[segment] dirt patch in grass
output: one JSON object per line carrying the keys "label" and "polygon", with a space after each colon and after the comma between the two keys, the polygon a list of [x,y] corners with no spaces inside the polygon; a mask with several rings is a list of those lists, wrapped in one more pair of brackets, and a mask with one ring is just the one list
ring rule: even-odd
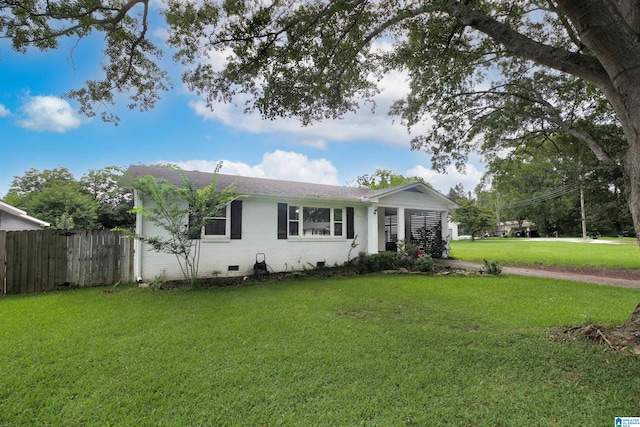
{"label": "dirt patch in grass", "polygon": [[595,344],[606,345],[616,352],[629,353],[636,355],[640,355],[640,303],[630,317],[623,325],[603,326],[592,324],[578,327],[564,328],[559,330],[556,336],[570,339],[585,338]]}
{"label": "dirt patch in grass", "polygon": [[549,266],[537,265],[531,267],[539,270],[550,271],[555,271],[565,273],[572,273],[578,275],[589,275],[594,276],[615,278],[619,279],[636,280],[640,281],[640,269],[620,268],[607,268],[585,267],[575,267]]}
{"label": "dirt patch in grass", "polygon": [[611,327],[605,327],[597,325],[590,325],[578,327],[566,328],[558,331],[558,336],[570,339],[584,338],[595,344],[602,345],[606,345],[614,351],[622,353],[630,353],[636,355],[640,355],[640,334],[636,326],[631,326],[628,321],[625,324]]}

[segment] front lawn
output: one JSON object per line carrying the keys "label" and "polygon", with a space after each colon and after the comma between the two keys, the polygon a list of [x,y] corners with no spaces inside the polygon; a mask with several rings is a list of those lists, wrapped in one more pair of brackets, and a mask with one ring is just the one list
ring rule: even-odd
{"label": "front lawn", "polygon": [[549,340],[553,326],[623,322],[640,299],[640,291],[527,277],[437,277],[409,275],[375,275],[333,279],[288,281],[204,290],[155,291],[135,288],[96,288],[22,296],[0,296],[0,425],[116,426],[355,426],[525,426],[613,425],[614,417],[639,415],[640,365],[636,357],[614,353],[599,345]]}
{"label": "front lawn", "polygon": [[456,259],[482,263],[483,259],[495,260],[504,265],[540,265],[582,267],[613,268],[640,268],[640,249],[633,238],[616,239],[616,244],[599,243],[598,241],[575,242],[559,241],[551,241],[532,239],[491,238],[486,239],[450,241],[451,256]]}

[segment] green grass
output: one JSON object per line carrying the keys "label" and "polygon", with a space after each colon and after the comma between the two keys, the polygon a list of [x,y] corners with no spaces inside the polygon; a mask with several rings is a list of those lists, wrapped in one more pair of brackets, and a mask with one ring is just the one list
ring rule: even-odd
{"label": "green grass", "polygon": [[615,416],[638,416],[640,381],[639,359],[582,342],[549,341],[551,326],[623,322],[640,298],[640,291],[634,290],[516,276],[478,277],[379,276],[293,281],[205,290],[154,291],[129,287],[110,294],[101,289],[86,289],[27,296],[0,297],[0,425],[77,426],[175,426],[191,425],[232,426],[404,426],[502,426],[533,425],[537,426],[612,425]]}
{"label": "green grass", "polygon": [[562,266],[612,268],[640,268],[640,249],[636,243],[635,239],[617,239],[621,244],[612,244],[581,242],[551,241],[537,241],[533,239],[516,239],[495,238],[489,239],[450,241],[451,256],[456,259],[482,263],[483,259],[495,260],[504,265],[537,265],[535,264]]}

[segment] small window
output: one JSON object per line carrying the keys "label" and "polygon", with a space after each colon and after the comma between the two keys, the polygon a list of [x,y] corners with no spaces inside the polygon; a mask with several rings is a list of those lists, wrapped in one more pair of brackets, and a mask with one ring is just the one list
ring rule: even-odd
{"label": "small window", "polygon": [[342,209],[338,208],[337,208],[335,209],[334,210],[334,236],[337,237],[342,237],[343,235],[343,222]]}
{"label": "small window", "polygon": [[298,206],[289,206],[289,236],[299,236],[299,220],[300,210]]}
{"label": "small window", "polygon": [[206,221],[204,229],[204,236],[226,236],[226,226],[227,220],[226,216],[227,208],[226,206],[216,214],[212,217],[206,218]]}

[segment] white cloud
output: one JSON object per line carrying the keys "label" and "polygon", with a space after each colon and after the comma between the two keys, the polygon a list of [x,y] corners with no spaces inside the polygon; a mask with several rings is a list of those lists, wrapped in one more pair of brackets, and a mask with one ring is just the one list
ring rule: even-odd
{"label": "white cloud", "polygon": [[5,107],[4,105],[0,104],[0,118],[3,117],[7,117],[11,114],[10,110]]}
{"label": "white cloud", "polygon": [[465,167],[464,173],[459,172],[454,165],[449,165],[446,169],[446,173],[442,174],[420,165],[406,171],[405,176],[419,176],[432,185],[435,189],[444,194],[448,193],[449,189],[460,183],[461,183],[466,191],[474,191],[476,186],[478,185],[483,175],[483,171],[479,170],[472,164],[468,163]]}
{"label": "white cloud", "polygon": [[[278,150],[273,152],[265,153],[262,158],[261,163],[253,166],[242,162],[224,160],[220,173],[234,175],[317,183],[335,185],[339,184],[337,168],[328,160],[323,158],[317,159],[310,159],[305,155],[298,153]],[[193,160],[177,162],[158,162],[162,163],[172,163],[186,170],[197,170],[203,172],[213,172],[219,161]]]}
{"label": "white cloud", "polygon": [[[274,120],[265,120],[257,113],[246,113],[244,107],[247,95],[238,95],[233,103],[213,103],[213,108],[207,107],[206,101],[200,98],[189,101],[189,107],[198,115],[207,120],[218,121],[234,129],[255,134],[262,133],[271,133],[286,134],[291,141],[299,145],[310,146],[325,150],[329,142],[369,141],[392,145],[408,146],[412,136],[398,118],[391,117],[387,114],[393,102],[407,94],[409,89],[406,73],[394,71],[387,74],[379,83],[381,91],[374,99],[376,107],[372,113],[370,103],[362,103],[360,109],[355,113],[348,113],[342,119],[334,120],[328,119],[303,127],[297,118],[278,118]],[[412,134],[420,133],[424,128],[416,125],[412,130]]]}
{"label": "white cloud", "polygon": [[21,109],[23,118],[18,121],[19,126],[32,131],[50,131],[63,133],[71,129],[77,128],[83,123],[75,113],[69,103],[63,99],[53,96],[34,96],[28,98],[28,100]]}

